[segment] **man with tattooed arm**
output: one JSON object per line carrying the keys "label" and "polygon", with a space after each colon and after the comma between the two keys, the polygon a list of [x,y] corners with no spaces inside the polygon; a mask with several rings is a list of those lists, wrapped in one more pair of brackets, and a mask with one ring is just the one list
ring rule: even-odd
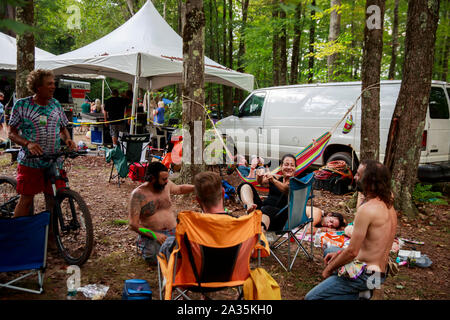
{"label": "man with tattooed arm", "polygon": [[145,182],[134,190],[131,195],[129,205],[129,223],[132,230],[138,233],[137,246],[139,252],[146,261],[152,264],[156,263],[156,257],[161,247],[168,237],[174,237],[176,224],[176,215],[172,210],[172,205],[170,195],[175,194],[186,194],[194,191],[194,186],[189,184],[177,185],[169,180],[169,175],[168,170],[164,165],[159,162],[150,162],[146,170]]}

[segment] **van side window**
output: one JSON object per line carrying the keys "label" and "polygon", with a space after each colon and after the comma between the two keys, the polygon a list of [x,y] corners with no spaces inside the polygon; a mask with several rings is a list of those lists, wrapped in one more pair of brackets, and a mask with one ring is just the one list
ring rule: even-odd
{"label": "van side window", "polygon": [[260,116],[262,111],[263,106],[266,94],[265,92],[260,92],[252,95],[245,103],[240,110],[239,116]]}
{"label": "van side window", "polygon": [[441,88],[436,87],[432,87],[431,89],[429,105],[430,118],[433,119],[449,119],[449,110],[446,96],[444,90]]}

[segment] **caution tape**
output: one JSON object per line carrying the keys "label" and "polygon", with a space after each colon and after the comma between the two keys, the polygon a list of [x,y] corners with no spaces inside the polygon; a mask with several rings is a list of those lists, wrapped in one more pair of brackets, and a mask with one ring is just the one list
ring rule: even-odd
{"label": "caution tape", "polygon": [[137,118],[135,117],[127,117],[122,119],[109,121],[95,122],[69,122],[69,124],[78,125],[91,125],[106,124],[110,123],[119,122],[126,120],[134,120]]}

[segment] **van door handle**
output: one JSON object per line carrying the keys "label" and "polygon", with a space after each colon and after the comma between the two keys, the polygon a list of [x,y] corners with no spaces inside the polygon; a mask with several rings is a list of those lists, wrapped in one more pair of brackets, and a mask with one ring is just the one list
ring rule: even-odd
{"label": "van door handle", "polygon": [[262,127],[258,127],[258,134],[261,135],[262,133]]}

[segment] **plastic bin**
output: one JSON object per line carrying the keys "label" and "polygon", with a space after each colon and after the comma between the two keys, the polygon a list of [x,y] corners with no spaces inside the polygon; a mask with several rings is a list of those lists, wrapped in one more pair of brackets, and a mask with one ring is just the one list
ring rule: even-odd
{"label": "plastic bin", "polygon": [[94,144],[102,145],[103,143],[103,130],[102,126],[92,125],[91,128],[91,143]]}
{"label": "plastic bin", "polygon": [[152,300],[152,292],[150,286],[146,280],[138,279],[129,279],[125,281],[124,287],[123,289],[122,300]]}

